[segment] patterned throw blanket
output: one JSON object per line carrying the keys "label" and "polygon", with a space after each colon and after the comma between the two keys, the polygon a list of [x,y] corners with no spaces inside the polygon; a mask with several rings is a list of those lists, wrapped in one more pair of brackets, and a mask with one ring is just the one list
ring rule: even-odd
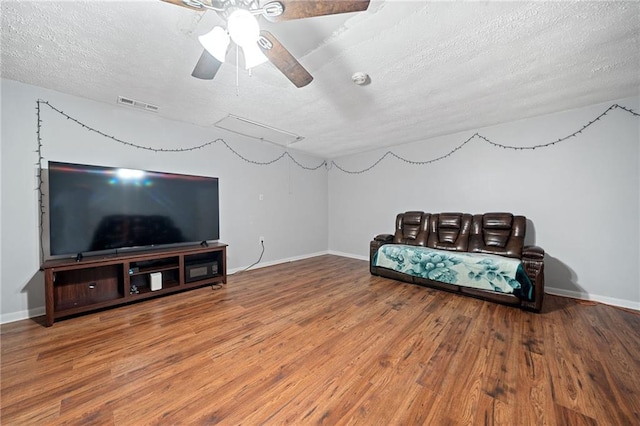
{"label": "patterned throw blanket", "polygon": [[382,267],[414,276],[451,284],[515,295],[527,301],[533,301],[533,285],[524,271],[522,264],[519,260],[496,255],[446,251],[410,245],[387,244],[380,247],[373,260],[375,266]]}

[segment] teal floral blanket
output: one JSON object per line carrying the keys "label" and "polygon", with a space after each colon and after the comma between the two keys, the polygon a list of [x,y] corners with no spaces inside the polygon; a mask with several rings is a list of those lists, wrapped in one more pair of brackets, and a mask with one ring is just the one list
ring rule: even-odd
{"label": "teal floral blanket", "polygon": [[513,294],[528,301],[533,301],[533,285],[524,271],[522,264],[519,260],[496,255],[446,251],[417,246],[393,244],[387,244],[380,247],[373,260],[375,266],[382,267],[414,276],[456,285],[494,291],[502,293]]}

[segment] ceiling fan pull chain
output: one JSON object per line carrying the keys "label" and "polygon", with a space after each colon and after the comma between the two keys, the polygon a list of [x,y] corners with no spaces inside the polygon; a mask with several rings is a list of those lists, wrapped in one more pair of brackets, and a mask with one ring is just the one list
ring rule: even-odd
{"label": "ceiling fan pull chain", "polygon": [[239,47],[236,43],[236,96],[240,97],[239,96]]}

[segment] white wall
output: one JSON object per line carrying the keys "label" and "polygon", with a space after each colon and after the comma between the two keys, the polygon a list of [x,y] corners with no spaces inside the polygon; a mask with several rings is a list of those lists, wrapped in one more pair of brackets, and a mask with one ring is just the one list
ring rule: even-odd
{"label": "white wall", "polygon": [[[477,137],[449,157],[427,165],[411,165],[389,156],[370,171],[359,174],[347,174],[334,167],[329,171],[329,250],[367,259],[369,242],[376,233],[393,233],[396,213],[409,210],[421,210],[430,212],[457,211],[476,213],[492,211],[508,211],[528,217],[527,243],[535,243],[545,249],[546,286],[548,292],[575,297],[587,298],[640,310],[640,177],[639,172],[640,118],[616,108],[577,136],[547,148],[532,150],[513,150],[494,147]],[[403,145],[389,149],[395,154],[414,161],[428,161],[449,152],[477,132],[497,143],[521,147],[545,144],[573,133],[616,103],[639,111],[640,98],[634,97],[562,113],[495,126]],[[339,166],[350,171],[364,170],[385,154],[386,150],[334,159]]]}
{"label": "white wall", "polygon": [[[264,166],[252,164],[240,158],[221,143],[194,151],[182,153],[155,152],[130,147],[85,129],[46,106],[41,105],[41,131],[43,166],[48,160],[135,168],[160,171],[216,176],[220,178],[220,241],[228,243],[228,267],[231,272],[246,267],[258,260],[261,250],[258,237],[264,236],[266,248],[261,266],[327,252],[327,196],[327,171],[324,166],[314,171],[303,170],[286,157],[273,164]],[[40,249],[37,180],[37,143],[36,100],[42,99],[85,124],[124,141],[158,149],[195,146],[221,137],[241,155],[251,160],[261,162],[270,161],[283,153],[283,148],[255,140],[192,125],[163,119],[153,113],[140,111],[117,105],[99,103],[8,80],[2,80],[1,210],[0,214],[2,235],[0,253],[1,323],[44,314],[44,284],[40,266]],[[292,151],[291,155],[303,165],[313,167],[323,160]]]}

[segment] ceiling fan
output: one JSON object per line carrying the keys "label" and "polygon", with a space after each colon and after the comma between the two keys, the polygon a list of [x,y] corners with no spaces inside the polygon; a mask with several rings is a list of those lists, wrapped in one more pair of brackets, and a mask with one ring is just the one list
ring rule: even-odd
{"label": "ceiling fan", "polygon": [[368,8],[370,0],[169,0],[161,0],[180,6],[202,11],[213,10],[226,22],[226,28],[217,26],[210,32],[199,37],[200,42],[205,48],[191,75],[201,79],[213,79],[224,61],[229,47],[232,41],[242,49],[246,68],[249,69],[268,60],[277,68],[297,87],[304,87],[314,79],[309,73],[285,47],[268,31],[260,30],[257,18],[261,16],[271,22],[275,22],[351,12],[363,11]]}

